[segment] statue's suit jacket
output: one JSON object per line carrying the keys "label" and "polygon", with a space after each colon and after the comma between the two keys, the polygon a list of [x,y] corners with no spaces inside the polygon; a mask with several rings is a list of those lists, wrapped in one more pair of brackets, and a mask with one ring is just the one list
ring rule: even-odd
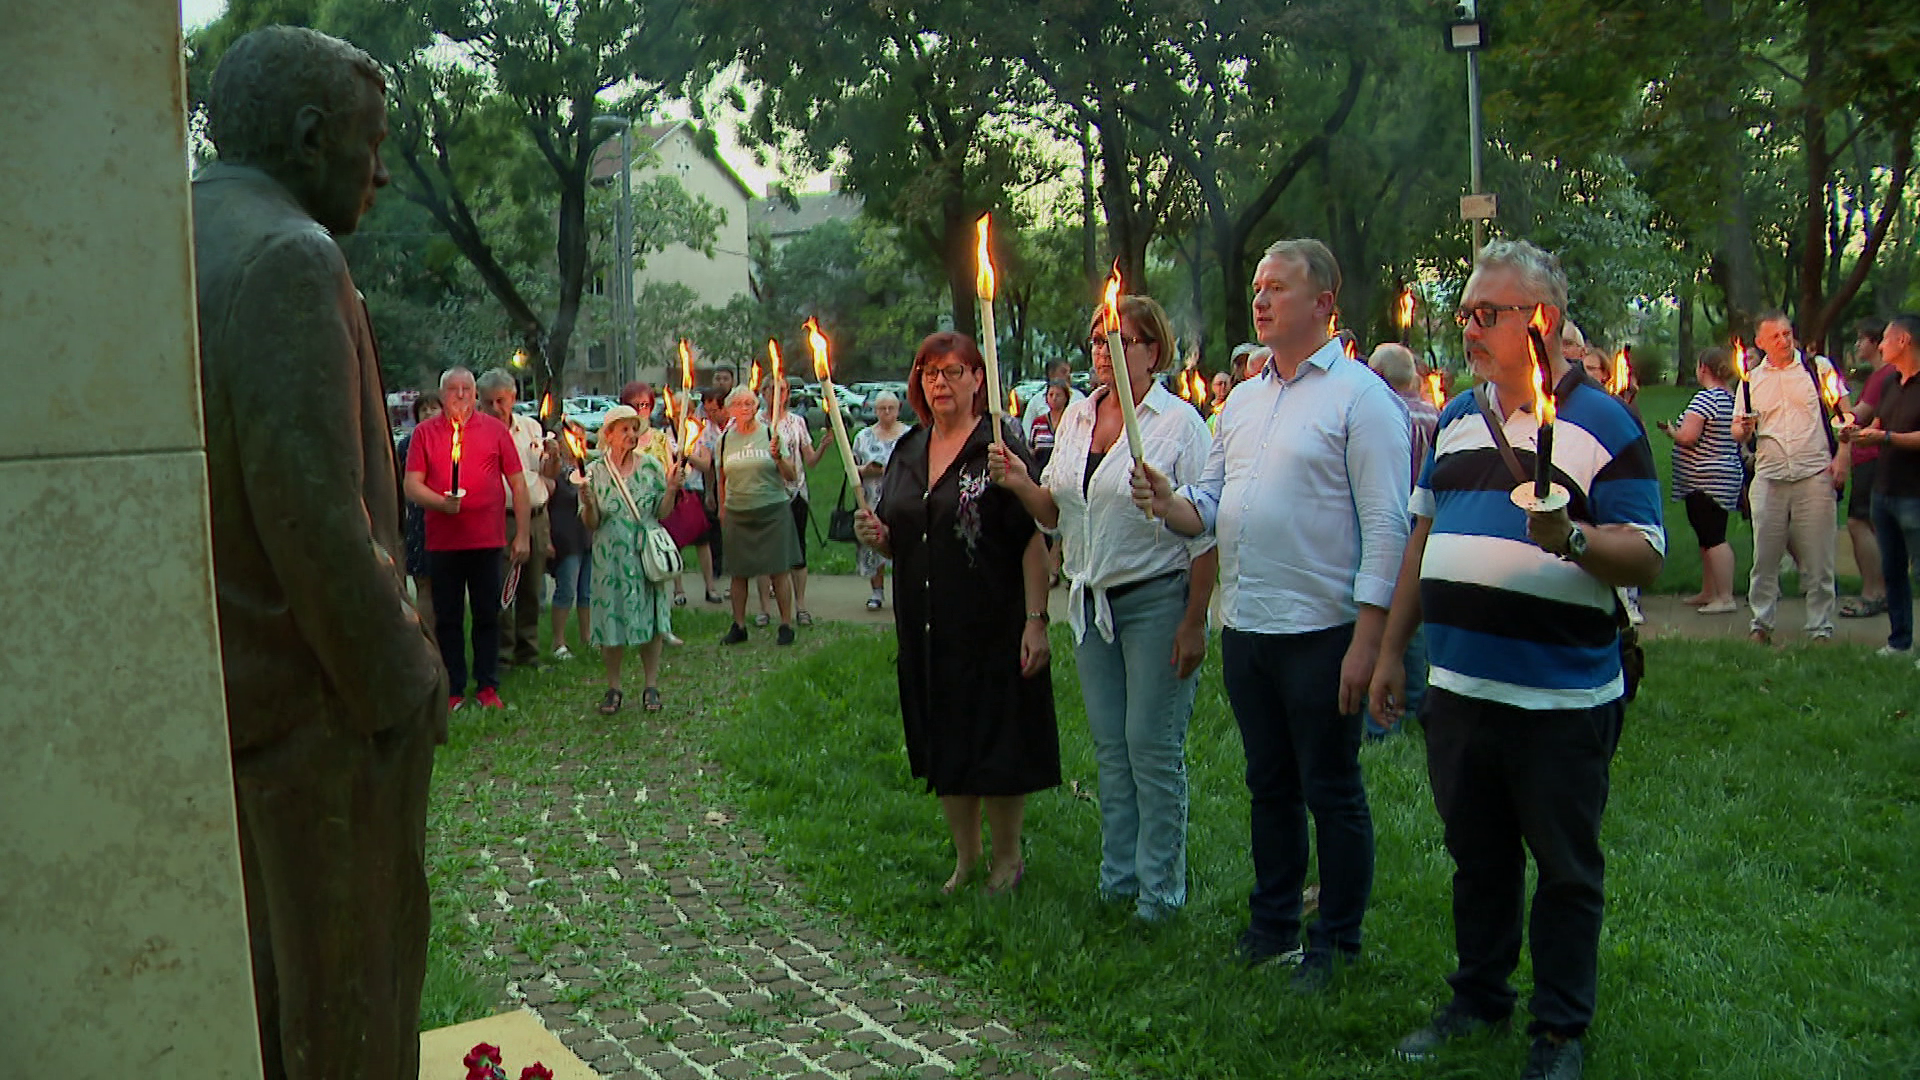
{"label": "statue's suit jacket", "polygon": [[230,729],[235,752],[271,744],[304,722],[342,723],[369,734],[434,716],[444,726],[444,710],[426,709],[445,671],[404,589],[397,477],[374,336],[338,245],[277,181],[259,170],[218,164],[204,168],[193,184],[200,337],[216,584]]}
{"label": "statue's suit jacket", "polygon": [[430,919],[425,868],[425,828],[434,744],[445,737],[445,669],[404,591],[397,478],[373,335],[339,247],[278,182],[256,170],[216,164],[194,181],[195,246],[214,564],[243,874],[265,1077],[271,1080],[418,1080],[417,1021]]}

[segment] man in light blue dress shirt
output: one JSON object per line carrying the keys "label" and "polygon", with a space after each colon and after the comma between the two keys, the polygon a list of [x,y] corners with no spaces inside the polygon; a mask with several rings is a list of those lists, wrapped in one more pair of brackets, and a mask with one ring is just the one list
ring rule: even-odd
{"label": "man in light blue dress shirt", "polygon": [[[1409,416],[1398,395],[1363,364],[1350,360],[1326,332],[1341,280],[1332,252],[1316,240],[1286,240],[1269,247],[1252,280],[1255,330],[1271,356],[1227,399],[1201,480],[1178,491],[1150,467],[1135,476],[1135,500],[1182,535],[1214,532],[1221,552],[1223,678],[1246,748],[1255,885],[1250,901],[1250,922],[1235,951],[1250,966],[1278,958],[1300,963],[1293,985],[1308,993],[1327,987],[1337,966],[1357,959],[1373,874],[1373,829],[1359,763],[1363,706],[1408,532],[1406,494],[1411,485]],[[1308,871],[1310,810],[1320,859],[1320,911],[1301,950],[1302,888]]]}

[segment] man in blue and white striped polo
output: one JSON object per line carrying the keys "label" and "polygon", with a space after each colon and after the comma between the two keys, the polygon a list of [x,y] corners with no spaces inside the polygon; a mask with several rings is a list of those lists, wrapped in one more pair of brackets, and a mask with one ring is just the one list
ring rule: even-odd
{"label": "man in blue and white striped polo", "polygon": [[[1508,981],[1518,962],[1523,929],[1526,851],[1539,869],[1532,914],[1533,1018],[1525,1080],[1571,1080],[1582,1073],[1581,1039],[1593,1017],[1604,891],[1600,830],[1624,709],[1624,685],[1614,587],[1651,585],[1663,567],[1665,546],[1659,484],[1646,435],[1627,408],[1560,355],[1560,323],[1565,317],[1568,283],[1557,258],[1524,241],[1489,244],[1476,261],[1458,312],[1469,362],[1490,393],[1484,415],[1477,394],[1460,394],[1443,411],[1434,450],[1409,501],[1414,520],[1370,692],[1373,715],[1390,722],[1400,711],[1405,679],[1400,660],[1409,636],[1425,619],[1431,681],[1422,711],[1430,779],[1455,869],[1453,907],[1458,958],[1451,1002],[1399,1045],[1400,1056],[1424,1060],[1453,1039],[1507,1023],[1517,998]],[[1531,412],[1534,367],[1526,324],[1539,304],[1552,324],[1544,331],[1557,405],[1551,476],[1572,495],[1569,507],[1552,513],[1525,513],[1509,497],[1517,482],[1488,421],[1495,416],[1523,471],[1533,471],[1539,426]]]}

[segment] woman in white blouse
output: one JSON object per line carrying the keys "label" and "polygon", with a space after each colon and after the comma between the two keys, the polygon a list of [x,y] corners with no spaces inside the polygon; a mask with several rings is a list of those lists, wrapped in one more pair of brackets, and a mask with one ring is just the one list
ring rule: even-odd
{"label": "woman in white blouse", "polygon": [[[1099,889],[1102,899],[1133,903],[1142,922],[1162,922],[1184,904],[1188,786],[1183,748],[1200,666],[1207,648],[1206,615],[1219,560],[1210,538],[1182,539],[1136,508],[1131,499],[1131,464],[1106,336],[1096,313],[1091,340],[1096,392],[1069,407],[1056,434],[1053,454],[1037,485],[1001,451],[989,455],[991,478],[1017,495],[1042,527],[1059,532],[1065,551],[1064,571],[1071,584],[1069,608],[1082,691],[1098,764],[1103,837]],[[1201,475],[1210,446],[1208,429],[1196,410],[1153,379],[1174,354],[1171,328],[1162,307],[1146,296],[1127,296],[1120,301],[1121,338],[1147,460],[1155,469],[1190,483]]]}

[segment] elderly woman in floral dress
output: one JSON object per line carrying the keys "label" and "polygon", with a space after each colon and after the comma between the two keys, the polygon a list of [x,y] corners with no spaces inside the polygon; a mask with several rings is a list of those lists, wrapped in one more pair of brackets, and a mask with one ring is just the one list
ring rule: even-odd
{"label": "elderly woman in floral dress", "polygon": [[671,631],[671,584],[647,580],[640,554],[647,530],[658,527],[658,516],[678,496],[683,466],[640,450],[644,429],[638,413],[629,406],[617,406],[606,413],[598,440],[604,453],[590,465],[580,488],[581,519],[593,530],[592,641],[601,648],[608,684],[598,711],[611,716],[623,707],[622,665],[627,645],[640,646],[645,682],[642,702],[647,712],[660,711],[663,706],[657,683],[661,650]]}

